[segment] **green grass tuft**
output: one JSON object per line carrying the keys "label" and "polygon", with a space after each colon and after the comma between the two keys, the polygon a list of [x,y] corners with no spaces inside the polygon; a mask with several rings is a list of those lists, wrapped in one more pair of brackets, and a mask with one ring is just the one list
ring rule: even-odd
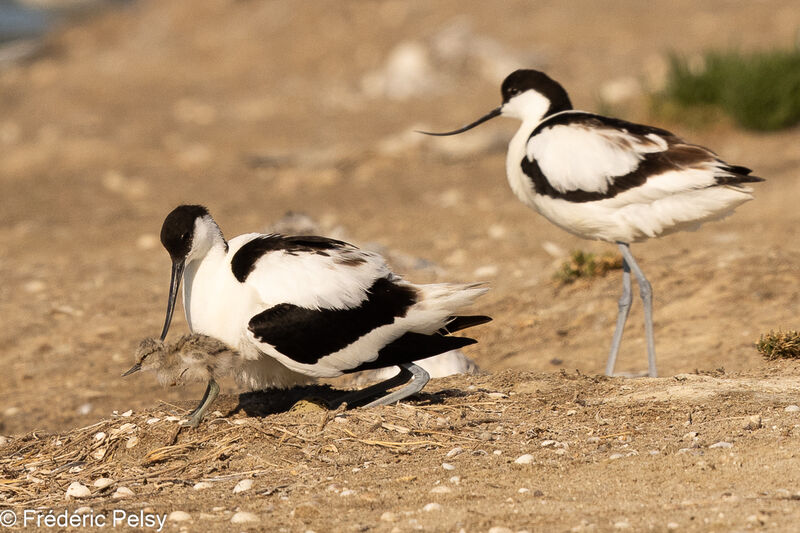
{"label": "green grass tuft", "polygon": [[609,271],[622,268],[622,257],[611,253],[606,253],[599,255],[589,252],[585,252],[581,250],[577,250],[570,253],[570,258],[561,265],[554,275],[555,281],[562,285],[570,284],[579,279],[585,279],[603,276]]}
{"label": "green grass tuft", "polygon": [[794,359],[800,359],[800,332],[792,330],[785,332],[780,331],[776,332],[771,331],[767,334],[761,335],[756,345],[757,349],[766,360],[773,360],[781,358]]}
{"label": "green grass tuft", "polygon": [[733,51],[722,52],[716,51],[706,53],[698,66],[683,57],[675,54],[670,57],[670,65],[667,86],[664,92],[654,98],[655,110],[669,113],[676,106],[680,108],[693,108],[708,117],[710,108],[719,109],[729,115],[742,127],[755,130],[766,131],[788,128],[800,122],[800,49],[767,51],[744,54]]}

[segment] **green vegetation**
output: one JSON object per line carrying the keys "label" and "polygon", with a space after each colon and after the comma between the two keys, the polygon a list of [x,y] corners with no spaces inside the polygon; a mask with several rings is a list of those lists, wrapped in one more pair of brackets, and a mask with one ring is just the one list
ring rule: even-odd
{"label": "green vegetation", "polygon": [[747,54],[731,51],[724,52],[716,51],[706,53],[701,61],[691,61],[679,55],[672,55],[666,90],[654,99],[656,110],[669,115],[678,108],[692,107],[703,118],[709,118],[718,109],[729,115],[741,126],[749,129],[767,131],[790,127],[800,122],[800,49],[757,52]]}
{"label": "green vegetation", "polygon": [[570,253],[570,258],[561,265],[554,275],[554,279],[561,285],[566,285],[574,282],[578,279],[584,279],[603,276],[609,271],[622,268],[622,257],[611,253],[605,253],[598,256],[593,253],[577,250]]}
{"label": "green vegetation", "polygon": [[792,330],[785,332],[780,331],[776,332],[771,331],[767,334],[761,336],[756,344],[756,347],[763,357],[768,360],[774,360],[779,358],[800,359],[800,332]]}

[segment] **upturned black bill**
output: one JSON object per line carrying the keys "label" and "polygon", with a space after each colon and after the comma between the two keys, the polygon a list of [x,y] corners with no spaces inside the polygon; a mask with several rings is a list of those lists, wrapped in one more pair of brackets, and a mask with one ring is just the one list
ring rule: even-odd
{"label": "upturned black bill", "polygon": [[449,136],[465,132],[491,119],[501,115],[502,111],[502,106],[491,111],[491,112],[475,121],[467,125],[455,130],[447,132],[432,132],[418,131],[418,133],[434,136]]}

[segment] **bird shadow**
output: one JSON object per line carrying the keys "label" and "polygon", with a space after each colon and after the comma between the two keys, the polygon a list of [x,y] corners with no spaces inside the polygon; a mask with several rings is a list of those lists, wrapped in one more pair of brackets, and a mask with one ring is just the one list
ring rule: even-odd
{"label": "bird shadow", "polygon": [[[295,387],[288,389],[270,389],[241,393],[237,396],[233,395],[220,398],[220,407],[223,412],[227,410],[227,416],[243,413],[247,416],[263,418],[271,415],[288,412],[297,406],[299,402],[304,401],[317,404],[324,409],[335,410],[341,405],[344,397],[351,391],[333,388],[329,385],[308,385]],[[412,402],[419,405],[436,405],[444,403],[447,399],[467,396],[467,392],[456,389],[446,389],[441,391],[431,392],[420,392],[405,399],[404,402]],[[347,409],[356,408],[368,402],[370,397],[352,405],[348,405]]]}

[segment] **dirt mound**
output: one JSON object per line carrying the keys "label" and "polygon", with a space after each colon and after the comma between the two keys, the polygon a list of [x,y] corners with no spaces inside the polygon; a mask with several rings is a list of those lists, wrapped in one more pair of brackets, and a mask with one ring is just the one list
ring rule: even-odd
{"label": "dirt mound", "polygon": [[[188,512],[191,528],[225,532],[236,513],[254,513],[252,528],[290,531],[371,530],[481,531],[496,526],[536,530],[575,528],[586,531],[628,527],[635,531],[672,529],[727,530],[786,523],[786,513],[796,514],[800,490],[793,466],[800,437],[800,413],[794,405],[800,392],[799,365],[786,362],[767,373],[698,375],[684,374],[669,378],[628,380],[569,373],[502,372],[493,376],[452,377],[438,380],[413,402],[367,410],[327,411],[312,398],[331,399],[336,392],[327,386],[222,397],[215,414],[195,430],[178,425],[184,409],[166,404],[142,412],[125,413],[80,429],[50,435],[34,433],[10,440],[2,449],[0,494],[9,506],[75,509],[88,505],[96,515],[120,508],[164,515],[178,511]],[[84,497],[65,499],[68,487],[76,481],[89,489]]]}

